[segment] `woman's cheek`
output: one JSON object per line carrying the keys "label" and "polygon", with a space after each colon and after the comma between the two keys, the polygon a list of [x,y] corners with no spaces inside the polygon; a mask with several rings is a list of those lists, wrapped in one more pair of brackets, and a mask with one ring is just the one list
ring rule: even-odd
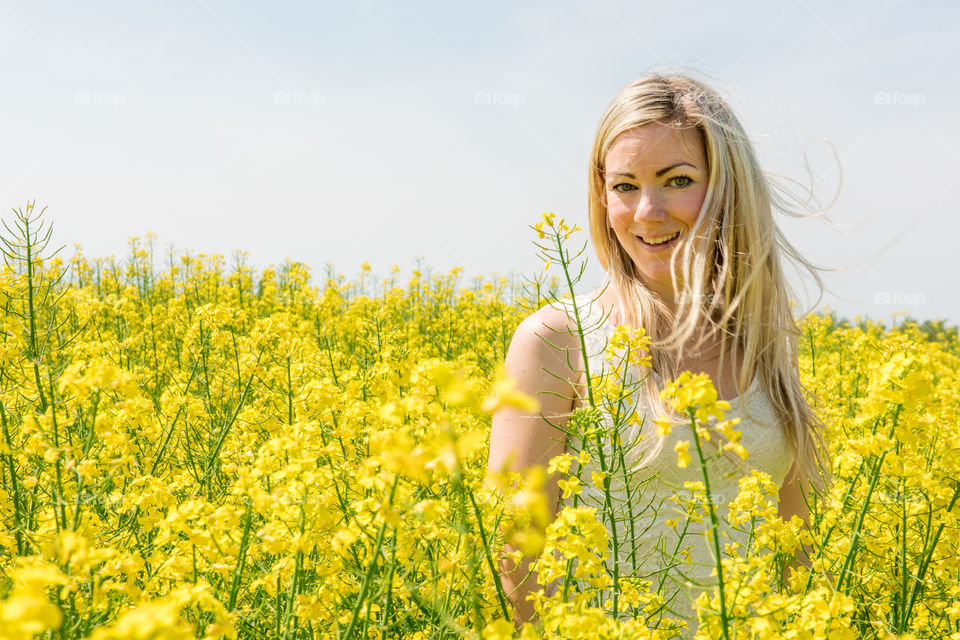
{"label": "woman's cheek", "polygon": [[692,191],[689,195],[688,207],[698,212],[705,200],[707,188],[705,184],[699,189]]}
{"label": "woman's cheek", "polygon": [[608,208],[608,213],[610,218],[611,224],[614,228],[622,228],[630,223],[631,213],[629,208],[624,206],[623,203],[615,201],[610,201]]}

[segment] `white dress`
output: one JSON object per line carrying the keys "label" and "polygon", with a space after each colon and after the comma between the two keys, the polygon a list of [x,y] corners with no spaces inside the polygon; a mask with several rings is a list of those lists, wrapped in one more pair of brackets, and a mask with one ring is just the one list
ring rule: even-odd
{"label": "white dress", "polygon": [[[627,451],[623,464],[618,464],[610,437],[603,443],[607,469],[612,470],[610,490],[619,549],[619,577],[632,576],[649,580],[653,591],[660,589],[668,605],[662,617],[688,621],[687,636],[692,638],[698,624],[692,603],[704,588],[688,582],[683,576],[702,584],[716,585],[712,543],[704,534],[711,522],[707,513],[700,523],[681,516],[680,506],[667,498],[676,495],[691,496],[690,491],[682,487],[685,481],[703,481],[690,425],[674,425],[657,457],[638,470],[634,465],[646,455],[659,439],[653,418],[640,403],[640,386],[623,406],[628,416],[631,408],[644,419],[641,427],[625,425],[620,427],[621,441]],[[710,487],[721,529],[720,548],[733,541],[740,542],[742,555],[747,545],[748,533],[728,525],[729,504],[738,494],[738,479],[753,469],[767,472],[779,487],[795,459],[787,435],[778,423],[774,411],[755,377],[747,392],[731,400],[725,418],[741,417],[741,422],[733,427],[742,433],[740,442],[750,454],[743,461],[731,451],[719,458],[711,456],[708,465]],[[604,314],[597,302],[590,304],[590,295],[577,296],[591,377],[610,370],[612,365],[604,360],[607,342],[615,327],[608,317],[598,326]],[[586,449],[592,453],[590,462],[581,470],[582,491],[576,505],[594,507],[611,538],[610,558],[607,567],[612,576],[612,533],[609,514],[605,515],[603,490],[591,484],[591,472],[600,470],[596,443]],[[679,440],[688,440],[691,460],[686,468],[679,468],[674,444]],[[581,442],[570,437],[566,451],[575,455],[580,451]],[[612,428],[615,420],[608,410],[600,410],[606,426]],[[748,420],[741,407],[748,402],[754,420]],[[559,507],[573,506],[574,498],[562,498]],[[677,530],[665,523],[672,518],[678,518]],[[652,371],[658,390],[664,387],[658,375]],[[704,443],[704,453],[717,451]],[[568,298],[560,305],[570,310]],[[575,474],[577,465],[574,461],[570,472]],[[684,563],[687,552],[692,563]],[[622,616],[633,617],[627,612],[618,612]]]}

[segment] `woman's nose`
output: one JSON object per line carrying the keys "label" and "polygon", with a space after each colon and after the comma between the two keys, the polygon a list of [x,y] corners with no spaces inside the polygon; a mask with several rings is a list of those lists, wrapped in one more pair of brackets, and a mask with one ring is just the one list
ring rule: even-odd
{"label": "woman's nose", "polygon": [[635,220],[638,221],[645,219],[656,219],[665,217],[666,213],[658,196],[655,193],[647,192],[640,194],[634,216]]}

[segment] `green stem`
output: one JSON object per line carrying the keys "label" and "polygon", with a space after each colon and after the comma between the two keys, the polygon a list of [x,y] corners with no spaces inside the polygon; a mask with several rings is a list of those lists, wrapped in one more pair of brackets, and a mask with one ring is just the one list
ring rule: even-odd
{"label": "green stem", "polygon": [[[901,620],[900,631],[906,630],[906,622],[909,618],[918,596],[923,589],[924,585],[924,579],[940,537],[945,527],[945,522],[941,522],[936,533],[930,543],[924,551],[910,595],[904,616]],[[948,514],[952,511],[960,495],[960,482],[957,482],[954,492],[946,511]]]}
{"label": "green stem", "polygon": [[22,499],[21,497],[13,452],[15,449],[13,445],[8,425],[7,414],[4,405],[0,402],[0,425],[2,425],[3,434],[9,453],[6,455],[8,462],[13,492],[12,500],[14,508],[15,538],[16,538],[18,555],[26,555],[26,543],[23,536],[23,532],[21,508]]}
{"label": "green stem", "polygon": [[[603,449],[603,444],[598,432],[596,437],[601,471],[604,475],[603,487],[604,493],[604,510],[608,517],[613,548],[612,559],[613,586],[612,593],[612,615],[615,619],[618,615],[619,593],[619,545],[615,514],[612,505],[610,493],[610,474],[607,467]],[[590,376],[589,357],[587,349],[578,306],[576,305],[572,279],[568,267],[568,260],[560,240],[560,232],[556,232],[555,236],[561,265],[570,295],[583,360],[588,399],[591,407],[596,407]]]}
{"label": "green stem", "polygon": [[495,584],[498,598],[502,613],[505,619],[509,619],[509,614],[503,589],[499,574],[496,568],[490,551],[490,547],[482,521],[481,515],[472,491],[467,491],[472,505],[487,563]]}
{"label": "green stem", "polygon": [[239,590],[240,582],[244,568],[247,549],[252,518],[252,502],[248,502],[248,506],[245,521],[241,542],[238,562],[234,572],[230,594],[227,607],[228,612],[234,610]]}
{"label": "green stem", "polygon": [[[346,629],[341,637],[346,638],[353,638],[352,634],[355,627],[375,570],[382,545],[384,536],[388,524],[385,519],[379,529],[372,553],[370,555],[371,560],[363,579],[360,592],[351,614],[351,618]],[[400,477],[398,474],[394,479],[389,500],[392,505],[395,491]]]}
{"label": "green stem", "polygon": [[[867,493],[864,499],[851,535],[851,543],[837,579],[837,590],[849,595],[849,590],[844,590],[844,579],[849,582],[860,541],[860,533],[868,511],[872,494],[881,476],[882,464],[887,452],[883,451],[879,457],[873,469],[873,476],[867,489]],[[902,405],[898,404],[893,417],[890,435],[892,437],[897,424]]]}
{"label": "green stem", "polygon": [[695,415],[692,409],[688,409],[694,440],[699,458],[701,471],[704,483],[711,524],[711,536],[713,541],[715,565],[717,572],[719,593],[720,611],[723,639],[729,639],[729,624],[727,618],[724,581],[719,538],[719,523],[717,518],[710,487],[709,477],[697,430]]}

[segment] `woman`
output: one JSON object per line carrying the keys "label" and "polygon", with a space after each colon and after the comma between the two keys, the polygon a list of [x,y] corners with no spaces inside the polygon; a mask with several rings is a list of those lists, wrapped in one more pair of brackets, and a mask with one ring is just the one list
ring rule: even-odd
{"label": "woman", "polygon": [[[656,553],[674,530],[664,523],[667,514],[644,520],[637,511],[649,516],[688,479],[701,480],[698,461],[681,470],[673,445],[683,434],[678,426],[666,434],[652,429],[652,418],[672,414],[658,396],[664,382],[687,370],[710,375],[721,399],[732,403],[726,418],[740,417],[739,431],[750,457],[740,462],[728,450],[711,470],[711,492],[717,505],[736,496],[738,471],[767,470],[779,486],[779,515],[787,521],[795,514],[807,521],[810,487],[822,490],[830,480],[824,427],[805,400],[798,370],[796,324],[780,260],[786,255],[809,269],[822,289],[819,275],[788,243],[773,220],[773,208],[787,209],[773,193],[741,125],[725,101],[710,88],[686,75],[649,73],[631,83],[610,103],[596,131],[589,172],[589,219],[591,239],[609,279],[599,291],[578,298],[588,356],[584,359],[569,302],[547,305],[525,319],[516,329],[504,365],[521,390],[541,401],[541,416],[524,415],[513,409],[500,409],[493,418],[488,468],[517,470],[547,462],[564,451],[576,453],[576,444],[562,433],[571,411],[585,403],[587,377],[604,369],[604,345],[617,324],[643,328],[650,338],[650,366],[638,369],[636,411],[648,419],[619,432],[627,455],[608,491],[617,502],[637,501],[603,516],[603,492],[586,486],[578,503],[595,507],[611,534],[618,528],[620,572],[645,576],[666,595],[681,587]],[[533,607],[525,596],[538,586],[524,563],[513,569],[503,567],[503,583],[514,604],[517,625],[533,618]],[[713,565],[709,550],[693,536],[692,560],[701,568],[687,571],[686,578],[707,580]],[[691,631],[697,626],[691,602],[695,592],[675,599],[669,616],[688,620]],[[548,502],[556,515],[560,493],[555,473],[547,485]],[[594,466],[582,473],[586,485]]]}

